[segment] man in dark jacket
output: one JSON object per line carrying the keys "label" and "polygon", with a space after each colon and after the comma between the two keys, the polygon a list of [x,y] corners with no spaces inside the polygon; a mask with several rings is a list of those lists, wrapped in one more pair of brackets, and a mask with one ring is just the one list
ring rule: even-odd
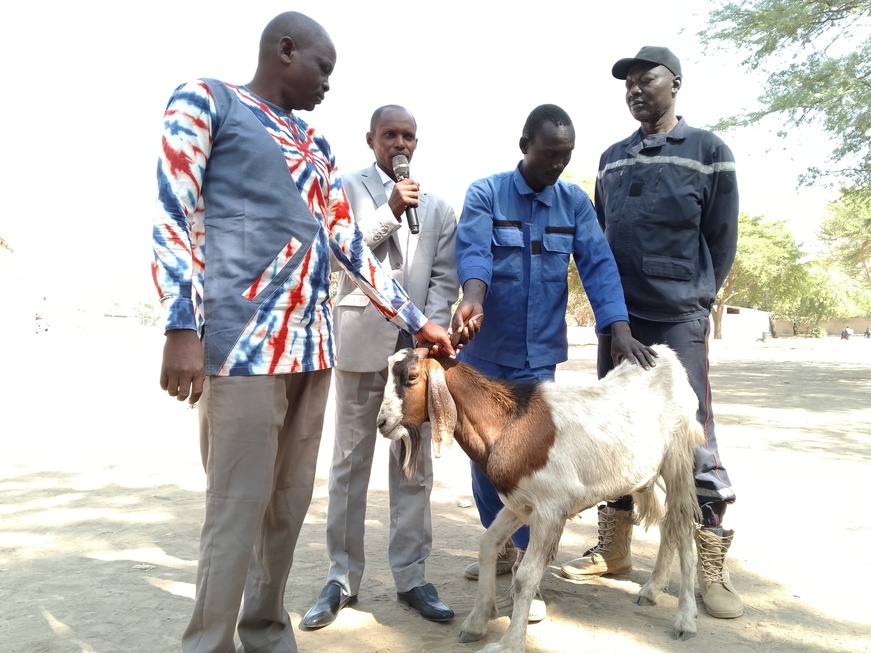
{"label": "man in dark jacket", "polygon": [[[706,444],[695,449],[695,479],[703,520],[696,533],[699,562],[699,581],[707,611],[715,617],[732,618],[743,614],[743,603],[731,583],[723,562],[735,532],[721,528],[726,506],[736,499],[715,439],[708,371],[709,314],[736,255],[738,224],[738,197],[734,159],[728,147],[714,133],[691,127],[676,113],[675,101],[682,84],[680,61],[665,47],[644,46],[635,57],[620,60],[612,68],[614,78],[625,80],[626,102],[633,117],[641,124],[638,131],[607,149],[600,159],[595,195],[596,215],[614,254],[622,282],[633,337],[645,344],[666,343],[678,352],[700,401],[697,417],[705,432]],[[599,508],[599,542],[581,557],[562,566],[562,573],[573,580],[631,570],[632,501],[629,496]],[[601,379],[613,366],[608,333],[599,336],[598,374]]]}

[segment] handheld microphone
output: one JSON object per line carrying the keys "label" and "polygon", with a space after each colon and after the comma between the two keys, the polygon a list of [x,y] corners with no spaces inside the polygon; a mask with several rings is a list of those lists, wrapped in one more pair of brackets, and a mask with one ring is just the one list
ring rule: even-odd
{"label": "handheld microphone", "polygon": [[[396,155],[392,160],[393,171],[397,181],[401,181],[410,178],[410,172],[409,163],[407,157],[403,155]],[[419,234],[419,225],[417,217],[416,208],[412,206],[408,206],[405,211],[408,225],[412,234]]]}

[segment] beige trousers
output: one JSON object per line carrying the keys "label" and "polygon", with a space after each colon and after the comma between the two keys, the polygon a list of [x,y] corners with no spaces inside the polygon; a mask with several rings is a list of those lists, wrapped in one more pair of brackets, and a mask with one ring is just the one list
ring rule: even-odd
{"label": "beige trousers", "polygon": [[[364,541],[368,491],[377,439],[381,437],[377,429],[377,416],[383,397],[387,374],[386,370],[361,373],[335,370],[335,402],[343,409],[335,415],[335,437],[329,483],[329,498],[326,536],[327,550],[331,562],[326,582],[338,582],[347,594],[355,595],[359,592],[365,564]],[[418,470],[414,479],[408,481],[400,469],[403,461],[401,444],[397,441],[391,444],[388,464],[390,519],[387,555],[397,592],[405,592],[426,583],[425,562],[432,549],[432,531],[430,499],[433,482],[430,425],[426,422],[421,428],[422,441],[418,458]]]}
{"label": "beige trousers", "polygon": [[201,452],[207,479],[205,515],[201,536],[194,611],[181,643],[184,653],[232,653],[237,650],[233,641],[238,619],[239,653],[296,653],[297,649],[289,616],[284,607],[284,593],[299,533],[312,496],[315,469],[331,375],[330,370],[305,373],[236,377],[208,377],[199,403]]}

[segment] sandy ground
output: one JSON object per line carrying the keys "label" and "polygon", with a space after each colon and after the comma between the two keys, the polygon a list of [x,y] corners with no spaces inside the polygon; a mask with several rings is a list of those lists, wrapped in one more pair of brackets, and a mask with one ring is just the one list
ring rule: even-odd
{"label": "sandy ground", "polygon": [[[156,330],[104,320],[85,325],[53,324],[52,332],[18,339],[14,350],[5,353],[0,443],[0,649],[5,653],[176,652],[191,609],[202,511],[203,477],[196,444],[195,412],[161,394],[156,382],[162,338]],[[625,575],[577,584],[558,577],[558,566],[579,554],[595,540],[595,516],[591,510],[568,524],[556,562],[542,579],[542,592],[550,607],[547,621],[528,627],[527,652],[536,653],[579,651],[709,651],[840,652],[871,651],[871,612],[866,594],[871,583],[871,537],[864,484],[871,467],[871,341],[863,338],[811,340],[790,338],[740,344],[712,342],[712,376],[721,450],[739,497],[726,521],[737,532],[729,560],[733,578],[747,605],[743,618],[717,621],[700,609],[697,639],[675,643],[669,636],[676,606],[677,568],[669,591],[655,607],[637,607],[632,599],[652,567],[658,534],[635,529],[635,570]],[[381,440],[371,487],[366,542],[368,565],[357,607],[343,610],[334,625],[317,632],[296,631],[300,652],[476,652],[483,643],[459,644],[455,640],[476,588],[461,572],[476,554],[480,526],[475,509],[459,507],[470,498],[467,459],[457,446],[436,462],[433,497],[434,551],[428,563],[428,576],[458,615],[452,623],[434,625],[398,605],[386,561],[386,441]],[[297,550],[285,603],[295,625],[318,595],[327,571],[324,543],[327,470],[333,430],[328,426],[323,438],[314,498]],[[593,375],[593,349],[586,330],[572,332],[576,343],[557,376]],[[496,641],[508,625],[507,616],[492,622],[485,642]]]}

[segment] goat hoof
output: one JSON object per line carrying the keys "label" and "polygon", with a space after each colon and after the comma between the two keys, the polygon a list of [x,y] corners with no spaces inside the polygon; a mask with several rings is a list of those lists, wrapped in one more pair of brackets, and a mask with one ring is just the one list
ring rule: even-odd
{"label": "goat hoof", "polygon": [[697,632],[697,622],[694,614],[692,615],[679,615],[673,626],[673,638],[676,640],[688,640],[694,638]]}
{"label": "goat hoof", "polygon": [[635,604],[641,606],[651,606],[656,605],[656,600],[646,595],[639,594],[635,599]]}
{"label": "goat hoof", "polygon": [[697,634],[695,630],[681,630],[675,629],[673,636],[674,639],[684,641],[694,638]]}
{"label": "goat hoof", "polygon": [[457,640],[461,643],[467,643],[471,642],[478,641],[483,638],[484,633],[478,633],[461,630]]}

